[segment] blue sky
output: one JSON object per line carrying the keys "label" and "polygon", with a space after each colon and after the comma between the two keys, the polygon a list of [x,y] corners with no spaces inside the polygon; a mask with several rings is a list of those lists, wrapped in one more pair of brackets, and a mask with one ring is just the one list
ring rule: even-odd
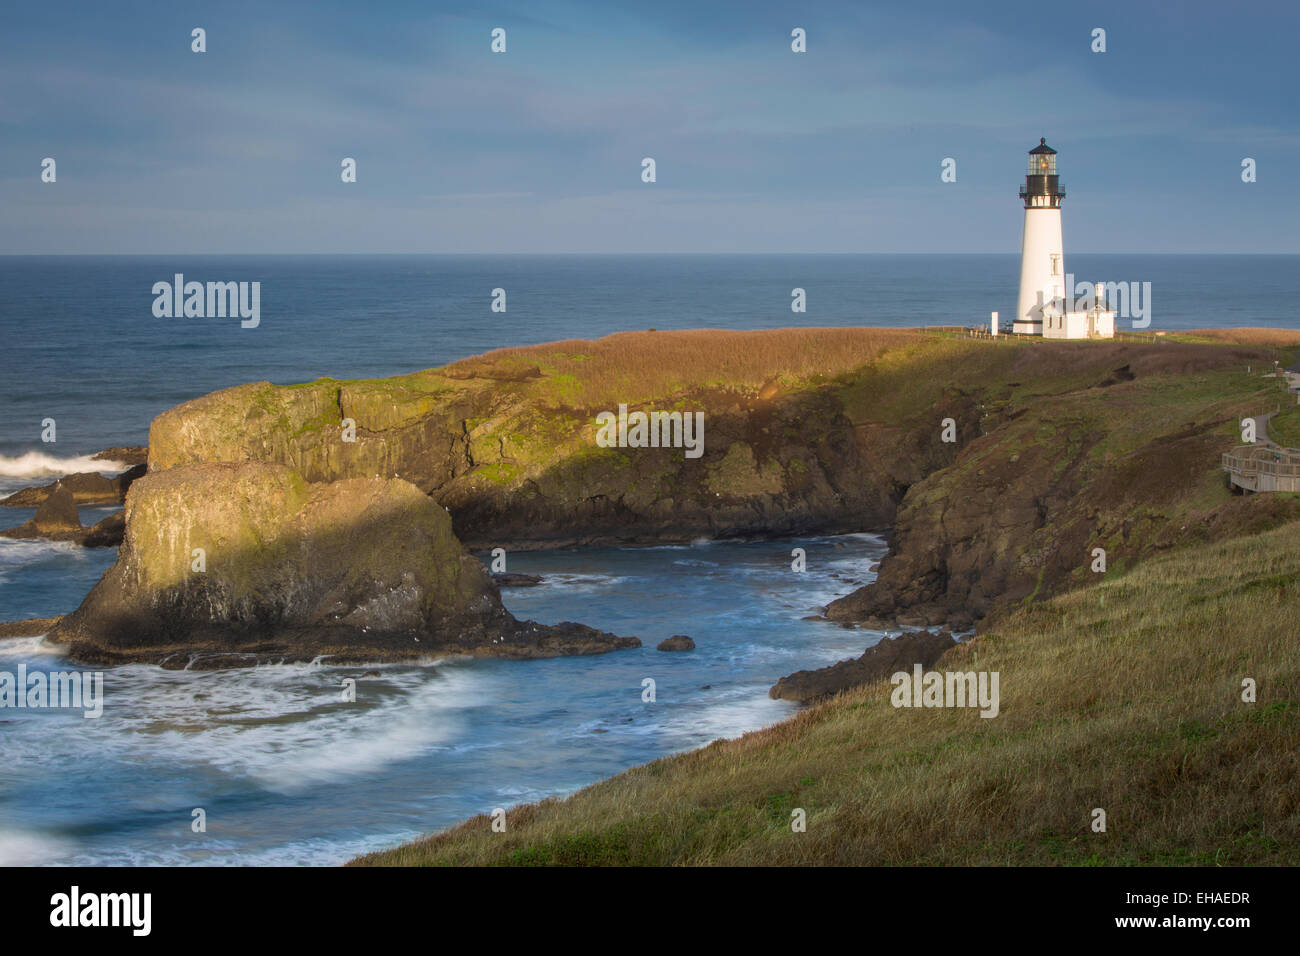
{"label": "blue sky", "polygon": [[[1023,210],[1016,195],[1028,150],[1043,135],[1060,153],[1067,252],[1300,252],[1300,114],[1294,41],[1300,30],[1300,5],[1284,2],[967,3],[526,2],[466,3],[96,3],[9,5],[0,32],[0,253],[468,252],[1018,252]],[[357,159],[358,183],[340,183],[341,158]],[[808,53],[790,52],[790,31],[807,29]],[[207,30],[207,53],[190,52],[190,30]],[[507,30],[507,53],[489,51],[492,28]],[[58,182],[40,182],[40,162],[56,158]],[[1242,158],[1257,160],[1258,182],[1241,182]],[[639,179],[644,156],[657,160],[657,183]],[[939,181],[944,158],[956,159],[957,183]],[[1106,29],[1107,52],[1090,52],[1094,27]]]}

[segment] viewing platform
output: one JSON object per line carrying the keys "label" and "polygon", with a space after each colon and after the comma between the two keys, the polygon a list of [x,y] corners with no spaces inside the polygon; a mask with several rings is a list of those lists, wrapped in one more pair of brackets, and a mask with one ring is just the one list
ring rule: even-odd
{"label": "viewing platform", "polygon": [[1231,485],[1245,490],[1257,492],[1276,491],[1300,491],[1300,451],[1284,448],[1270,444],[1236,446],[1231,452],[1222,455],[1222,466]]}

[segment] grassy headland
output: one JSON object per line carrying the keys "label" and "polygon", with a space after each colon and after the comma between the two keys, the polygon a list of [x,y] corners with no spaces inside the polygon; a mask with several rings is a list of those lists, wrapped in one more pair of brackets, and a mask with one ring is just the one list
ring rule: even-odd
{"label": "grassy headland", "polygon": [[[283,386],[262,382],[216,392],[165,413],[153,422],[144,488],[203,486],[202,513],[161,507],[155,521],[127,518],[127,538],[146,552],[254,518],[265,503],[203,476],[236,467],[258,476],[281,470],[325,501],[372,482],[396,484],[412,511],[430,512],[429,497],[451,514],[446,553],[470,546],[536,547],[893,529],[877,581],[827,609],[836,620],[979,626],[976,642],[955,649],[939,668],[999,671],[1002,713],[986,720],[969,710],[894,710],[883,685],[857,690],[762,732],[638,768],[569,798],[512,810],[507,834],[492,834],[484,818],[368,862],[659,863],[1300,862],[1296,638],[1300,494],[1233,495],[1224,483],[1218,456],[1239,441],[1239,419],[1278,408],[1283,382],[1259,372],[1294,362],[1300,334],[1250,330],[1107,342],[990,341],[921,330],[794,329],[765,332],[645,332],[511,349],[396,378]],[[695,460],[676,448],[599,447],[595,414],[620,406],[706,412],[705,453]],[[223,647],[235,618],[273,619],[293,578],[268,561],[257,591],[186,604]],[[259,534],[301,554],[315,526],[275,507]],[[345,593],[376,583],[369,564],[341,546],[332,564]],[[126,585],[110,596],[158,609],[156,592]],[[1088,829],[1094,807],[1108,812],[1107,833]],[[790,832],[790,812],[807,810],[808,832]],[[243,580],[247,555],[232,554],[230,581]],[[1258,683],[1258,701],[1240,700],[1242,679]],[[1090,569],[1096,547],[1108,554],[1105,574]]]}

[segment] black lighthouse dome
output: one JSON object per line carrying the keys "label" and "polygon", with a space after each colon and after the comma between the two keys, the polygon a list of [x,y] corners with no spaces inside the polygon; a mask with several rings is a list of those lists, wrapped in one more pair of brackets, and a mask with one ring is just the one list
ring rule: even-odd
{"label": "black lighthouse dome", "polygon": [[1058,208],[1066,193],[1060,187],[1057,166],[1057,151],[1046,144],[1045,138],[1040,138],[1040,144],[1029,151],[1029,162],[1025,183],[1020,190],[1020,195],[1024,202],[1026,208]]}

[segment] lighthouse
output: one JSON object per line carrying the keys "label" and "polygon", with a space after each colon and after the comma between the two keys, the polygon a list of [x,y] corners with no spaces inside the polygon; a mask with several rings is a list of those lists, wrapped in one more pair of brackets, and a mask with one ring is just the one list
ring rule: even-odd
{"label": "lighthouse", "polygon": [[1029,151],[1029,162],[1025,182],[1019,190],[1025,209],[1018,305],[1012,328],[1013,333],[1039,335],[1051,338],[1109,338],[1114,336],[1114,315],[1098,292],[1086,309],[1077,309],[1073,300],[1074,290],[1066,288],[1061,219],[1061,203],[1065,195],[1059,181],[1056,151],[1040,137],[1040,143]]}
{"label": "lighthouse", "polygon": [[1064,313],[1065,280],[1061,218],[1061,202],[1065,195],[1060,186],[1057,165],[1057,151],[1047,145],[1042,137],[1039,145],[1030,150],[1028,171],[1020,192],[1025,208],[1019,298],[1012,331],[1023,334],[1044,334],[1045,319]]}

